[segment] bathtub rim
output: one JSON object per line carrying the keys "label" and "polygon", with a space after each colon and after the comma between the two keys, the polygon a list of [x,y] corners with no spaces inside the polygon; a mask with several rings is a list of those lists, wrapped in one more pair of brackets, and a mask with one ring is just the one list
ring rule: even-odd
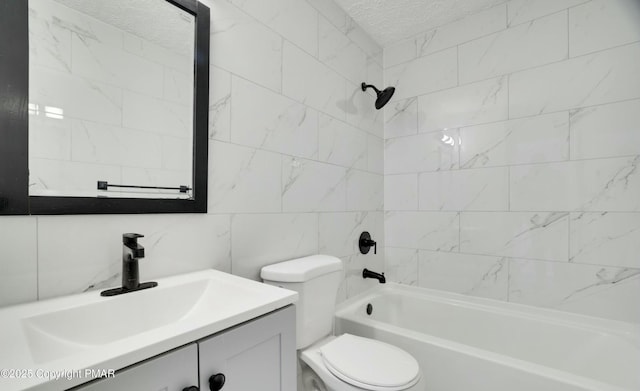
{"label": "bathtub rim", "polygon": [[514,368],[592,391],[631,391],[633,389],[551,367],[447,339],[415,331],[370,318],[356,310],[371,300],[387,294],[401,294],[421,298],[429,297],[430,299],[452,305],[483,310],[504,315],[509,315],[549,322],[596,332],[613,334],[626,340],[635,345],[640,347],[640,325],[631,323],[537,307],[516,303],[503,302],[498,300],[476,297],[455,293],[388,282],[385,286],[379,285],[346,300],[337,306],[335,314],[335,329],[340,319],[360,324],[367,324],[371,327],[417,340],[445,349]]}

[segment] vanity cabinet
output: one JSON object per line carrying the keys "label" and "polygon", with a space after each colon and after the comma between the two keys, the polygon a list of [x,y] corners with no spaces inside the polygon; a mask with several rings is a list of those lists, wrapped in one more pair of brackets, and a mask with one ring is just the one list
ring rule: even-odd
{"label": "vanity cabinet", "polygon": [[294,306],[289,306],[252,320],[159,356],[140,363],[118,372],[115,377],[94,382],[72,389],[79,391],[184,391],[208,390],[239,391],[296,391],[296,359],[295,310]]}

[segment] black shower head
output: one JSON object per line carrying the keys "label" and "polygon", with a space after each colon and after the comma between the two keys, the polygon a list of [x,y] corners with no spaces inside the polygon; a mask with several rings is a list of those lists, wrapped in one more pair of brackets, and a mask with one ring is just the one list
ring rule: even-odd
{"label": "black shower head", "polygon": [[364,81],[361,85],[362,90],[364,91],[368,88],[373,88],[377,94],[377,98],[375,102],[375,108],[379,110],[390,100],[393,95],[395,91],[395,87],[387,87],[382,91],[378,90],[375,86],[371,85],[367,85]]}

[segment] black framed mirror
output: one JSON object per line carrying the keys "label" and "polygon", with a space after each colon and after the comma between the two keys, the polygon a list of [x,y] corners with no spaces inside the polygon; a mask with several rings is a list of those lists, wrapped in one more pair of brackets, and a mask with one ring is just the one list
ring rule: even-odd
{"label": "black framed mirror", "polygon": [[[194,0],[144,0],[117,2],[91,2],[84,0],[0,0],[0,215],[183,213],[205,213],[207,208],[209,61],[210,8]],[[34,44],[34,39],[42,39],[42,44]]]}

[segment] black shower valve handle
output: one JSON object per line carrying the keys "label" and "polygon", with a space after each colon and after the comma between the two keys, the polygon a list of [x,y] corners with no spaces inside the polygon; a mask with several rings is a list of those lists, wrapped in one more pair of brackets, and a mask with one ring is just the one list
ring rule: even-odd
{"label": "black shower valve handle", "polygon": [[363,254],[367,254],[372,246],[373,248],[374,246],[374,254],[377,254],[377,242],[371,239],[371,235],[367,232],[365,231],[360,235],[359,242],[358,241],[360,252]]}

